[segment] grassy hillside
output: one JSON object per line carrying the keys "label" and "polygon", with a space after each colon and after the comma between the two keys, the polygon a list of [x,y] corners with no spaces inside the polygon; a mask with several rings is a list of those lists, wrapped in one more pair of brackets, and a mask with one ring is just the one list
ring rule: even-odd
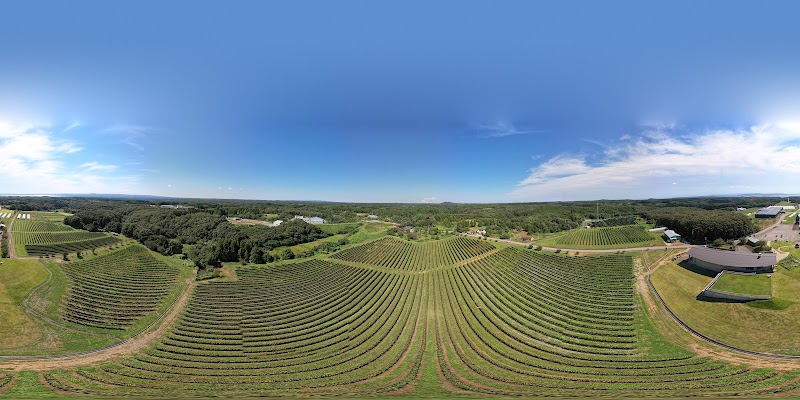
{"label": "grassy hillside", "polygon": [[36,323],[28,315],[19,304],[32,289],[46,280],[48,275],[46,270],[38,261],[30,260],[18,260],[4,259],[0,269],[0,322],[0,354],[5,349],[18,348],[33,343],[41,338],[42,332]]}
{"label": "grassy hillside", "polygon": [[774,299],[744,303],[707,300],[698,297],[703,288],[710,283],[715,275],[685,263],[664,265],[653,273],[652,281],[671,309],[693,328],[717,340],[750,350],[788,354],[800,354],[800,335],[787,333],[800,331],[800,318],[797,318],[797,303],[800,303],[800,269],[789,270],[781,268],[771,276]]}

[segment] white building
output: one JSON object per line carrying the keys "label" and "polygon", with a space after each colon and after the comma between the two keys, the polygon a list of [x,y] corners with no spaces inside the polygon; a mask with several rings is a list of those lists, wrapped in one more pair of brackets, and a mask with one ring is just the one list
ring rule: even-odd
{"label": "white building", "polygon": [[272,226],[276,227],[281,225],[284,221],[282,220],[275,220],[272,224]]}

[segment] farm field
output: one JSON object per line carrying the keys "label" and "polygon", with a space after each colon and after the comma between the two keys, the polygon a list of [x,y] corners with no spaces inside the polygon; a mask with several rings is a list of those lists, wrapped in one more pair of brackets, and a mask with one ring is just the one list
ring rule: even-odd
{"label": "farm field", "polygon": [[156,311],[178,281],[180,274],[178,269],[157,259],[143,246],[134,245],[108,254],[89,259],[65,263],[62,267],[71,283],[61,307],[60,314],[64,320],[74,324],[90,327],[115,330],[126,330],[135,324],[146,315]]}
{"label": "farm field", "polygon": [[119,238],[100,232],[91,232],[74,229],[61,223],[39,220],[18,219],[14,221],[12,233],[15,248],[19,256],[45,256],[82,251],[115,244],[119,242]]}
{"label": "farm field", "polygon": [[543,246],[563,247],[573,249],[608,249],[632,247],[659,246],[665,244],[658,234],[647,232],[643,226],[634,226],[607,227],[597,228],[582,228],[570,231],[562,235],[553,236],[545,240],[535,242]]}
{"label": "farm field", "polygon": [[415,243],[391,237],[386,237],[355,247],[350,248],[335,254],[331,257],[342,260],[396,269],[410,271],[414,270],[418,271],[433,268],[437,266],[453,264],[484,253],[493,250],[495,246],[485,241],[466,238],[458,236],[442,240],[419,243]]}
{"label": "farm field", "polygon": [[[455,239],[418,244],[411,250],[392,242],[406,243],[393,238],[380,239],[342,251],[334,257],[303,260],[268,266],[236,266],[237,280],[210,280],[198,285],[187,308],[166,335],[141,352],[96,364],[38,372],[41,382],[32,391],[108,397],[263,397],[276,396],[419,397],[540,396],[669,397],[674,396],[765,395],[795,389],[800,385],[800,372],[757,369],[698,356],[669,342],[654,329],[633,289],[633,256],[616,254],[575,257],[492,244],[459,236]],[[338,262],[337,257],[389,252],[399,259],[437,260],[421,264],[364,257],[371,265]],[[496,250],[479,252],[474,257],[452,257],[452,246],[459,245],[477,251],[485,244]],[[25,376],[26,382],[35,382],[37,377]]]}
{"label": "farm field", "polygon": [[710,283],[715,274],[692,266],[684,262],[680,264],[671,263],[665,264],[653,273],[652,281],[667,304],[678,316],[695,329],[711,338],[749,350],[796,355],[800,354],[800,336],[784,334],[780,332],[796,332],[800,327],[800,321],[796,316],[798,304],[800,300],[800,268],[787,269],[780,266],[772,275],[773,298],[769,300],[753,301],[745,303],[705,300],[698,298],[704,287]]}

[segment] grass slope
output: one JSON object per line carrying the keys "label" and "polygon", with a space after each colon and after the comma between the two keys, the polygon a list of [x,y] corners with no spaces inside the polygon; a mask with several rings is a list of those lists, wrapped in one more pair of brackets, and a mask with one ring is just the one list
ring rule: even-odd
{"label": "grass slope", "polygon": [[710,289],[730,293],[760,296],[767,296],[772,294],[772,284],[771,275],[763,274],[745,274],[723,273]]}
{"label": "grass slope", "polygon": [[20,305],[24,297],[35,287],[47,279],[47,271],[37,260],[18,260],[4,259],[0,269],[0,322],[0,354],[4,349],[19,348],[41,339],[42,333],[36,322],[32,320]]}
{"label": "grass slope", "polygon": [[695,329],[717,340],[750,350],[796,355],[800,355],[800,335],[787,333],[800,331],[800,318],[797,318],[797,307],[796,303],[800,302],[800,269],[790,271],[780,268],[772,276],[774,298],[770,300],[745,303],[718,301],[697,298],[704,287],[710,283],[714,275],[685,263],[679,264],[665,264],[652,274],[652,281],[667,304],[678,316]]}

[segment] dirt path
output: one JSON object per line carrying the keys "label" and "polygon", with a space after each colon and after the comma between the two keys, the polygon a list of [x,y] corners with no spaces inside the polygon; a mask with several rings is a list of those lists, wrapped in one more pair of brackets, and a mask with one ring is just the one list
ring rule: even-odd
{"label": "dirt path", "polygon": [[[629,248],[609,249],[600,249],[588,250],[563,248],[547,247],[542,247],[543,250],[548,251],[553,251],[560,250],[563,252],[597,253],[617,253],[621,251],[637,251],[654,250],[677,249],[686,249],[697,246],[695,245],[679,244],[670,244],[670,245]],[[517,245],[526,247],[533,243],[522,243],[507,239],[491,238],[487,238],[488,241],[494,241]],[[465,234],[463,235],[476,238],[482,238],[482,236],[475,234]]]}
{"label": "dirt path", "polygon": [[151,326],[135,336],[114,346],[76,355],[56,356],[48,359],[0,361],[0,369],[13,370],[48,370],[58,368],[66,368],[86,365],[108,360],[116,357],[129,355],[139,351],[155,340],[163,336],[185,308],[196,285],[194,280],[190,279],[178,298],[162,317]]}
{"label": "dirt path", "polygon": [[16,251],[13,240],[12,230],[14,222],[17,219],[12,216],[12,220],[6,228],[6,230],[5,234],[8,235],[9,257],[12,259],[17,259],[19,258],[16,252]]}

